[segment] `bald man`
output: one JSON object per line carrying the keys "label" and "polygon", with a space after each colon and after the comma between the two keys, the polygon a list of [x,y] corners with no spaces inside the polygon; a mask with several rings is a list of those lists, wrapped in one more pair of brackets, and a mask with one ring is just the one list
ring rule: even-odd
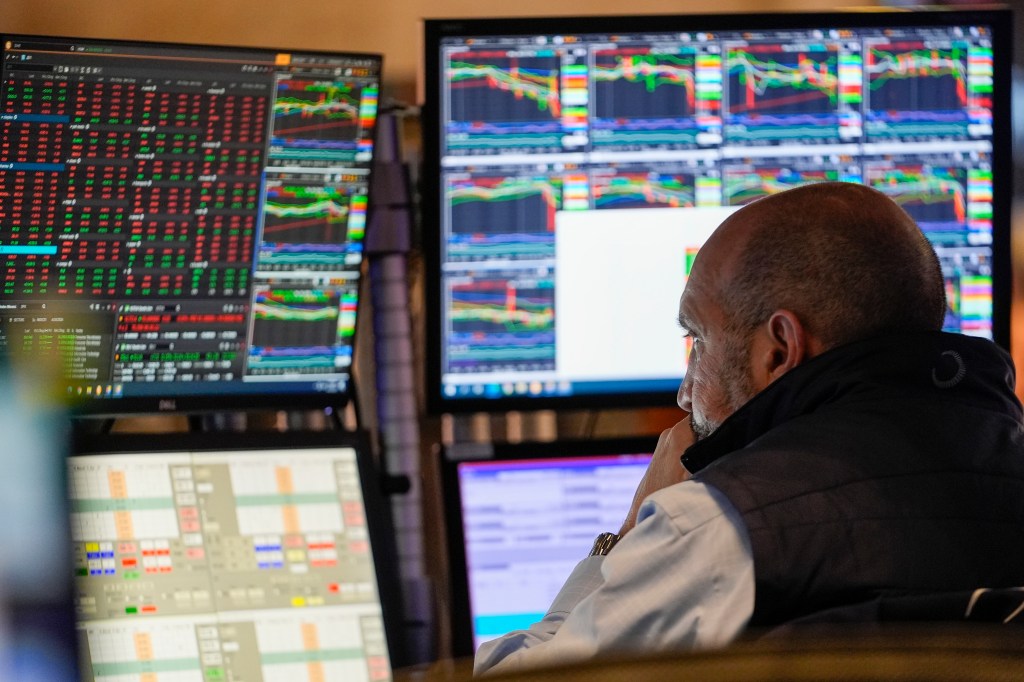
{"label": "bald man", "polygon": [[592,552],[576,568],[541,622],[481,646],[476,659],[476,673],[563,663],[613,653],[720,647],[746,631],[794,623],[880,619],[885,605],[920,596],[968,593],[979,587],[1024,586],[1024,437],[1021,407],[1013,392],[1014,369],[1007,354],[986,340],[941,332],[945,309],[944,281],[935,253],[911,218],[880,192],[850,183],[820,183],[787,191],[747,205],[721,224],[697,255],[679,305],[679,324],[693,344],[677,403],[687,416],[663,434],[621,529],[598,537]]}

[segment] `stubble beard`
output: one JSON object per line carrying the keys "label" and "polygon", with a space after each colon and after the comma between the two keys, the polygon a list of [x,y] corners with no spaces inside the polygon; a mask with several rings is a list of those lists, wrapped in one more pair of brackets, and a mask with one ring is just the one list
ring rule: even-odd
{"label": "stubble beard", "polygon": [[708,437],[718,428],[719,424],[714,424],[696,413],[692,413],[690,419],[691,428],[695,436],[695,440],[698,442]]}
{"label": "stubble beard", "polygon": [[690,422],[696,441],[704,440],[716,431],[726,419],[756,395],[749,369],[750,365],[750,344],[738,340],[735,344],[728,347],[722,366],[720,381],[724,391],[726,416],[721,420],[710,420],[701,414],[691,413]]}

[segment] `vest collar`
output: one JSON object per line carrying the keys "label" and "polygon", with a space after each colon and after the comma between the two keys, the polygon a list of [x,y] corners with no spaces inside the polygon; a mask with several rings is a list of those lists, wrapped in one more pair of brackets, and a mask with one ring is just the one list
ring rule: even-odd
{"label": "vest collar", "polygon": [[801,364],[778,379],[725,420],[713,434],[689,447],[680,460],[690,473],[696,473],[724,455],[744,447],[779,424],[856,396],[886,402],[898,397],[924,392],[944,394],[943,399],[962,402],[974,408],[1002,412],[1021,422],[1022,408],[1014,393],[1015,371],[1010,355],[989,341],[962,335],[937,332],[923,332],[871,338],[834,348]]}

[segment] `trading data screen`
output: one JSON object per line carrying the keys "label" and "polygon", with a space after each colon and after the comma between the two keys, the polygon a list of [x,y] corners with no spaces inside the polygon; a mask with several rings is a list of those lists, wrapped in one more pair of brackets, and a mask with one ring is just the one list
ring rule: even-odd
{"label": "trading data screen", "polygon": [[175,409],[177,400],[204,396],[217,404],[280,394],[345,394],[349,377],[380,76],[380,58],[373,56],[9,36],[0,38],[0,259],[5,271],[0,299],[0,351],[33,355],[60,354],[68,393],[93,409],[114,411],[138,409]]}
{"label": "trading data screen", "polygon": [[994,337],[993,260],[1009,217],[994,214],[994,193],[1010,190],[997,158],[1008,144],[992,121],[996,98],[1006,98],[993,74],[999,59],[992,25],[933,20],[915,26],[913,14],[882,27],[848,27],[857,18],[816,15],[789,19],[787,28],[744,28],[742,15],[726,19],[734,30],[668,31],[664,18],[634,32],[642,17],[623,23],[601,18],[607,30],[592,33],[530,32],[529,23],[506,36],[468,22],[428,23],[428,60],[437,66],[429,95],[435,100],[437,121],[427,132],[437,143],[438,180],[428,188],[437,207],[437,300],[430,303],[433,319],[431,400],[445,409],[475,409],[515,401],[649,394],[670,399],[686,369],[687,355],[673,318],[696,251],[721,220],[750,201],[803,184],[830,180],[866,184],[887,194],[917,221],[939,255],[949,296],[945,330]]}
{"label": "trading data screen", "polygon": [[586,555],[598,534],[621,525],[651,456],[643,453],[485,462],[464,462],[457,464],[458,492],[461,515],[473,648],[515,629],[524,629],[541,619],[576,564]]}
{"label": "trading data screen", "polygon": [[391,676],[380,595],[355,449],[346,447],[248,451],[160,452],[93,454],[71,457],[68,465],[83,679],[107,682],[130,680],[204,681],[217,680],[279,681],[290,680],[388,680]]}

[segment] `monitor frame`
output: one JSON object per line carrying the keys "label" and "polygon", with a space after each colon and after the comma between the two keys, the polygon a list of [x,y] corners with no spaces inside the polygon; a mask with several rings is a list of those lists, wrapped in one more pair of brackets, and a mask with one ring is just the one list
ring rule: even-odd
{"label": "monitor frame", "polygon": [[223,431],[211,432],[75,434],[69,459],[79,456],[97,456],[119,454],[152,454],[189,452],[193,453],[272,450],[296,450],[341,447],[354,449],[361,484],[366,521],[371,545],[382,618],[392,672],[407,665],[404,630],[403,592],[398,567],[398,553],[390,506],[386,502],[382,476],[372,462],[373,456],[369,438],[365,432],[311,431],[264,432],[252,431],[241,433]]}
{"label": "monitor frame", "polygon": [[[458,468],[460,464],[529,460],[542,461],[580,459],[590,456],[653,454],[658,441],[658,436],[640,436],[534,443],[461,443],[441,447],[441,477],[447,550],[450,606],[450,627],[452,638],[452,654],[458,657],[474,655],[474,634],[469,589],[466,552]],[[619,528],[610,528],[609,531],[617,532]]]}
{"label": "monitor frame", "polygon": [[671,406],[675,401],[676,390],[637,392],[626,389],[564,395],[502,395],[497,397],[445,396],[441,366],[444,361],[442,259],[444,232],[441,168],[442,119],[441,104],[443,77],[441,58],[442,39],[463,37],[545,35],[626,34],[655,30],[659,33],[675,31],[720,31],[831,28],[937,27],[974,24],[991,26],[993,50],[1000,55],[993,66],[992,143],[993,202],[992,207],[992,340],[1005,349],[1009,349],[1012,284],[1010,244],[1013,179],[1011,115],[1012,11],[1004,7],[984,8],[869,11],[603,16],[483,19],[429,19],[424,22],[425,100],[423,107],[424,160],[421,200],[424,224],[423,237],[427,276],[425,284],[426,325],[425,388],[427,409],[432,414],[542,409],[589,409],[613,407]]}
{"label": "monitor frame", "polygon": [[[236,390],[244,384],[241,380],[220,382],[221,391],[189,392],[187,381],[153,382],[158,386],[165,385],[174,390],[115,398],[100,398],[69,394],[67,404],[72,415],[78,417],[113,417],[150,414],[194,414],[271,409],[312,409],[344,407],[354,396],[354,361],[342,370],[328,374],[344,382],[344,390],[316,390],[313,380],[298,380],[293,383],[305,383],[305,387],[282,390],[273,381],[255,382],[261,390]],[[0,41],[68,41],[83,45],[110,46],[174,51],[185,59],[193,53],[209,58],[219,53],[271,57],[282,52],[294,56],[362,60],[372,64],[378,90],[378,105],[371,133],[373,148],[371,160],[362,164],[366,167],[367,206],[364,230],[370,225],[373,208],[372,190],[374,158],[377,150],[379,126],[379,94],[383,84],[384,54],[372,52],[237,45],[167,41],[4,32],[0,34]],[[351,357],[354,357],[360,314],[365,305],[358,303],[352,333]],[[359,275],[356,280],[357,300],[362,298],[365,269],[362,262],[357,267]],[[265,185],[269,153],[265,153],[260,171],[261,189]],[[273,112],[269,110],[264,152],[268,152]],[[255,306],[250,283],[250,307],[246,324],[251,324]],[[250,277],[254,271],[259,242],[254,240]],[[170,297],[158,297],[155,301],[139,300],[139,304],[174,302]],[[364,263],[366,238],[365,233],[361,239]],[[254,229],[253,238],[262,233]],[[262,212],[256,219],[262,224]]]}

